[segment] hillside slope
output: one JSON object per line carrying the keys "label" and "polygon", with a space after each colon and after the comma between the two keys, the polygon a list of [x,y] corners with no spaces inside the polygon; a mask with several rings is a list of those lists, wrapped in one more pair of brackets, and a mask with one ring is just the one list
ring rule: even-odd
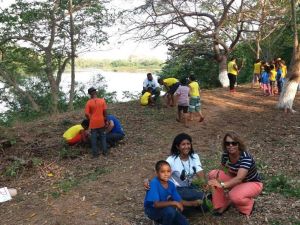
{"label": "hillside slope", "polygon": [[[125,140],[115,148],[111,149],[111,154],[107,157],[102,156],[98,159],[91,159],[88,148],[79,147],[65,148],[61,139],[63,133],[69,126],[80,122],[83,117],[83,110],[49,117],[34,122],[17,124],[11,129],[2,132],[2,135],[13,139],[17,142],[10,148],[3,149],[1,156],[1,175],[0,186],[16,187],[20,194],[10,202],[1,203],[0,212],[2,225],[33,224],[73,225],[78,224],[111,224],[118,225],[151,224],[143,212],[143,200],[145,192],[142,185],[143,179],[152,176],[155,162],[168,156],[172,141],[176,134],[184,131],[193,137],[194,148],[199,155],[206,172],[218,166],[221,153],[221,140],[227,130],[235,130],[245,139],[249,150],[255,158],[266,184],[270,184],[272,177],[279,180],[281,174],[287,175],[288,181],[283,180],[283,186],[290,182],[292,189],[300,179],[299,163],[300,159],[300,114],[284,114],[275,108],[277,97],[263,97],[260,89],[251,89],[247,86],[240,86],[237,93],[233,95],[224,89],[206,90],[202,92],[204,123],[190,123],[190,129],[175,121],[176,108],[168,108],[142,107],[136,102],[120,103],[109,105],[109,111],[117,116],[123,124],[126,134]],[[275,189],[264,193],[257,198],[256,209],[249,221],[232,207],[223,217],[215,218],[208,213],[204,215],[200,213],[190,218],[191,225],[204,224],[299,224],[300,201],[298,197],[277,193]],[[24,159],[25,165],[21,165],[16,161],[12,161],[13,156]],[[300,111],[300,99],[298,94],[295,101],[295,109]]]}

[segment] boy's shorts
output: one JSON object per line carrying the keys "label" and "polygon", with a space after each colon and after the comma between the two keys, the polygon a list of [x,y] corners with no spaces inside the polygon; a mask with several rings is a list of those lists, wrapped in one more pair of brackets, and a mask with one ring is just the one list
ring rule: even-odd
{"label": "boy's shorts", "polygon": [[271,87],[275,87],[275,81],[270,81],[270,85]]}
{"label": "boy's shorts", "polygon": [[255,73],[253,76],[253,82],[258,82],[260,78],[260,74]]}
{"label": "boy's shorts", "polygon": [[178,112],[183,111],[183,113],[187,113],[188,111],[189,106],[184,106],[178,105],[178,111],[180,111]]}
{"label": "boy's shorts", "polygon": [[190,98],[189,107],[189,112],[199,112],[201,110],[201,106],[200,97],[192,97]]}

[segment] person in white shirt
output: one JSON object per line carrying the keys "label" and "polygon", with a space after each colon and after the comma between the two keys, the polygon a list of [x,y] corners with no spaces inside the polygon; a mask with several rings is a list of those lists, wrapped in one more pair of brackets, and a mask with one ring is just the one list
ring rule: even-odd
{"label": "person in white shirt", "polygon": [[159,99],[160,93],[160,87],[158,83],[154,78],[153,80],[153,77],[151,73],[147,73],[147,78],[144,80],[143,85],[143,89],[142,94],[143,94],[149,89],[147,88],[151,88],[151,94],[154,95],[154,99],[152,100],[157,101]]}
{"label": "person in white shirt", "polygon": [[179,133],[174,139],[171,149],[170,155],[166,161],[171,165],[172,174],[170,179],[175,185],[178,192],[183,199],[188,201],[199,200],[204,200],[205,194],[192,184],[192,180],[196,177],[205,179],[205,175],[200,160],[199,155],[195,153],[192,144],[192,140],[191,136],[185,133]]}

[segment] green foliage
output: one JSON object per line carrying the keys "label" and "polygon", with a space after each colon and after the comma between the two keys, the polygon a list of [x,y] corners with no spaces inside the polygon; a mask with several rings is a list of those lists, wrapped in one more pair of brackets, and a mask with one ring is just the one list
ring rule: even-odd
{"label": "green foliage", "polygon": [[73,177],[69,177],[60,181],[56,184],[56,188],[57,190],[50,193],[53,198],[55,198],[55,199],[60,197],[62,193],[66,193],[73,189],[75,187],[79,185],[79,180],[77,178]]}
{"label": "green foliage", "polygon": [[51,192],[51,196],[55,199],[59,198],[61,194],[60,192]]}
{"label": "green foliage", "polygon": [[68,177],[62,180],[55,184],[55,188],[56,190],[50,193],[53,198],[58,198],[62,195],[61,194],[69,192],[69,191],[78,186],[82,183],[86,183],[88,181],[95,181],[102,175],[110,172],[110,170],[106,168],[96,167],[93,171],[87,174],[82,175],[77,177],[72,176],[68,176]]}
{"label": "green foliage", "polygon": [[96,167],[94,171],[90,173],[85,177],[89,180],[95,181],[96,180],[97,180],[100,175],[105,174],[111,171],[105,168]]}
{"label": "green foliage", "polygon": [[253,64],[255,63],[256,57],[254,53],[249,46],[249,44],[245,42],[241,42],[243,43],[239,43],[234,50],[230,55],[230,57],[235,57],[237,58],[237,62],[238,68],[240,68],[241,69],[239,74],[238,75],[237,80],[238,84],[251,82],[252,81],[253,71]]}
{"label": "green foliage", "polygon": [[73,188],[79,185],[79,180],[74,177],[68,177],[68,178],[63,180],[58,183],[58,187],[60,191],[65,193],[69,191]]}
{"label": "green foliage", "polygon": [[[12,125],[14,121],[31,121],[35,119],[46,115],[52,112],[49,107],[51,104],[51,97],[50,88],[48,84],[43,77],[28,77],[23,79],[22,83],[24,87],[33,98],[40,107],[42,111],[38,112],[34,111],[30,105],[27,98],[22,95],[16,94],[12,95],[11,89],[5,86],[2,90],[0,88],[0,97],[6,104],[9,110],[3,113],[0,113],[0,125],[7,126]],[[99,97],[103,97],[109,103],[116,101],[116,92],[107,92],[106,90],[107,86],[103,76],[100,73],[96,78],[88,82],[96,85],[93,86],[97,89]],[[84,107],[89,97],[86,91],[88,88],[84,83],[75,87],[74,106],[75,109],[82,108]],[[69,93],[63,93],[61,90],[59,93],[59,106],[58,104],[59,111],[66,111],[68,106],[67,95]]]}
{"label": "green foliage", "polygon": [[141,94],[142,93],[132,93],[129,91],[123,91],[123,98],[126,98],[132,100],[138,100],[140,98]]}
{"label": "green foliage", "polygon": [[43,164],[43,160],[39,158],[35,157],[31,159],[33,164],[33,166],[41,166]]}
{"label": "green foliage", "polygon": [[78,149],[71,148],[65,147],[63,147],[63,148],[59,150],[59,158],[62,159],[74,159],[80,156],[81,154],[80,150]]}
{"label": "green foliage", "polygon": [[205,179],[201,178],[195,178],[197,179],[193,179],[192,184],[198,187],[198,188],[202,188],[204,184],[205,186],[206,182]]}
{"label": "green foliage", "polygon": [[13,161],[8,167],[6,167],[4,174],[5,176],[10,177],[16,177],[23,168],[23,167],[20,161],[18,160]]}
{"label": "green foliage", "polygon": [[280,174],[281,175],[274,176],[270,178],[267,179],[265,183],[265,191],[270,192],[274,192],[279,193],[285,196],[294,197],[300,198],[300,184],[295,181],[284,175]]}
{"label": "green foliage", "polygon": [[[104,59],[106,60],[85,59],[80,59],[80,58],[76,60],[76,67],[80,69],[81,68],[99,68],[104,70],[119,71],[125,71],[129,72],[136,71],[147,71],[160,70],[163,62],[157,59],[148,59],[130,58],[126,60],[110,60]],[[67,67],[68,70],[71,67]]]}
{"label": "green foliage", "polygon": [[[165,64],[162,69],[161,76],[162,78],[169,77],[183,78],[193,74],[199,82],[201,88],[212,88],[220,86],[220,83],[218,79],[218,64],[213,58],[212,50],[208,46],[207,48],[208,43],[196,43],[199,41],[194,38],[187,38],[182,48],[172,48],[168,51],[171,56]],[[190,46],[188,45],[192,44],[193,48],[188,47],[184,47],[184,45]]]}

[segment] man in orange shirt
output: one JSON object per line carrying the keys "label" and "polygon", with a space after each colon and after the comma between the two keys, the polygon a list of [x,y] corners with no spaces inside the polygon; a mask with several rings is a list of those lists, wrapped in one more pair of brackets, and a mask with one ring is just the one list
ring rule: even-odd
{"label": "man in orange shirt", "polygon": [[106,112],[107,106],[105,100],[102,98],[98,98],[96,88],[92,87],[88,89],[88,93],[90,96],[90,98],[86,104],[85,111],[86,118],[90,120],[89,127],[91,130],[91,141],[92,151],[93,157],[99,157],[99,152],[98,141],[100,141],[101,147],[102,150],[104,155],[108,155],[108,153],[106,141],[105,126],[106,122]]}

